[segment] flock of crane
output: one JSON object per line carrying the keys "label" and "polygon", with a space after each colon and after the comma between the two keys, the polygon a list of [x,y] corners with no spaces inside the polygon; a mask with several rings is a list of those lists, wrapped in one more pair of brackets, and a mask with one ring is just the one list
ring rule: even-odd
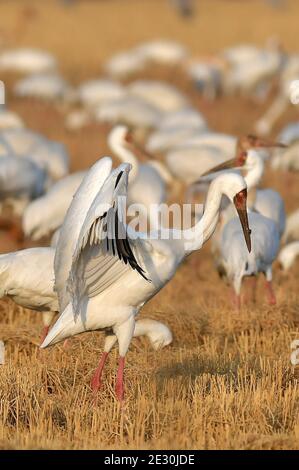
{"label": "flock of crane", "polygon": [[[233,286],[235,308],[240,309],[242,281],[247,277],[254,281],[260,273],[265,274],[267,299],[272,306],[276,301],[272,280],[272,265],[277,258],[285,270],[289,270],[299,252],[299,209],[287,218],[283,199],[274,188],[261,188],[261,182],[269,164],[279,172],[299,170],[299,122],[291,123],[282,129],[275,142],[251,134],[240,138],[211,130],[205,118],[182,92],[169,83],[155,80],[135,80],[126,85],[121,82],[153,64],[168,66],[172,72],[184,70],[197,89],[209,99],[216,99],[219,93],[249,94],[254,99],[264,99],[275,81],[277,97],[269,112],[256,124],[261,134],[267,134],[278,116],[289,104],[288,88],[299,69],[299,56],[286,54],[274,39],[263,48],[247,45],[233,47],[214,57],[191,59],[184,46],[168,41],[157,40],[113,56],[104,66],[105,76],[72,87],[59,73],[57,62],[53,56],[43,51],[28,49],[9,50],[0,54],[0,71],[23,74],[11,91],[19,98],[46,100],[61,104],[67,129],[75,132],[92,122],[105,122],[112,125],[106,140],[111,152],[122,163],[113,170],[111,157],[102,157],[85,171],[69,173],[69,156],[65,146],[27,128],[21,118],[3,105],[0,112],[0,196],[1,212],[9,206],[12,214],[21,218],[21,226],[2,212],[0,227],[10,231],[11,237],[23,237],[37,241],[47,236],[51,246],[24,249],[0,256],[0,293],[24,307],[42,312],[44,327],[41,344],[43,348],[85,331],[102,330],[106,332],[104,351],[92,380],[92,389],[98,392],[106,359],[113,346],[118,342],[119,360],[116,382],[116,396],[122,402],[124,395],[124,362],[132,337],[146,335],[155,349],[169,345],[173,339],[170,329],[159,321],[136,318],[141,307],[168,283],[189,254],[200,249],[212,237],[212,253],[218,273]],[[195,214],[195,222],[189,227],[164,226],[159,216],[159,207],[176,196],[182,187],[186,187],[185,198],[191,203],[197,194],[205,195],[203,214]],[[138,231],[126,222],[126,203],[136,204],[150,225],[150,230]]]}

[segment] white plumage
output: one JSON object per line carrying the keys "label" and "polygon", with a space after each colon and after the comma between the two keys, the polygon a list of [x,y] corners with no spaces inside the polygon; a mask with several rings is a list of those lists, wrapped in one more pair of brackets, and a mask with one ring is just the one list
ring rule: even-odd
{"label": "white plumage", "polygon": [[295,242],[290,243],[283,247],[280,252],[278,258],[278,260],[281,266],[284,271],[288,271],[292,266],[295,262],[297,258],[299,255],[299,241],[295,241]]}
{"label": "white plumage", "polygon": [[20,158],[12,156],[8,156],[6,157],[0,157],[0,200],[1,204],[7,204],[11,205],[15,214],[20,216],[29,202],[29,201],[39,196],[44,192],[46,184],[46,172],[30,160],[26,158]]}
{"label": "white plumage", "polygon": [[47,193],[31,202],[27,207],[23,215],[22,224],[25,236],[30,238],[36,240],[49,235],[56,230],[62,225],[65,215],[75,193],[81,183],[85,173],[84,171],[71,174],[62,179],[57,182],[49,189]]}
{"label": "white plumage", "polygon": [[299,140],[299,122],[291,122],[286,125],[280,132],[277,138],[278,141],[288,146]]}
{"label": "white plumage", "polygon": [[[156,232],[149,238],[144,234],[138,234],[124,225],[125,213],[122,196],[126,196],[130,164],[123,164],[111,173],[112,161],[108,158],[103,158],[92,167],[84,179],[73,200],[63,224],[57,246],[55,257],[55,283],[59,299],[61,314],[42,345],[45,347],[72,335],[88,330],[111,328],[118,341],[120,358],[116,384],[116,394],[119,399],[123,400],[123,381],[124,359],[134,332],[135,317],[141,307],[163,287],[173,276],[184,258],[194,250],[198,250],[214,231],[217,223],[222,194],[235,201],[238,207],[249,249],[250,241],[246,210],[245,182],[241,176],[232,174],[221,176],[212,182],[207,199],[206,210],[200,222],[195,227],[181,231],[167,228],[167,237],[158,237]],[[94,378],[94,388],[99,389],[100,377],[107,355],[102,358]]]}
{"label": "white plumage", "polygon": [[285,233],[283,237],[283,241],[285,242],[289,242],[297,240],[299,240],[299,209],[298,209],[292,213],[287,217]]}
{"label": "white plumage", "polygon": [[299,142],[295,140],[295,142],[285,149],[281,149],[277,150],[274,156],[272,163],[272,169],[279,169],[285,171],[289,170],[292,171],[299,171]]}
{"label": "white plumage", "polygon": [[3,155],[11,154],[20,157],[25,157],[31,160],[37,165],[46,170],[50,178],[50,179],[57,180],[68,174],[69,164],[69,159],[67,151],[63,144],[53,141],[47,139],[40,134],[27,129],[5,129],[0,132],[0,139],[3,144],[0,148],[0,154]]}
{"label": "white plumage", "polygon": [[[286,224],[286,215],[284,201],[278,192],[270,188],[260,189],[259,186],[263,177],[265,169],[265,163],[257,148],[252,148],[246,151],[244,151],[234,159],[227,162],[213,169],[209,168],[209,173],[216,171],[236,168],[245,171],[245,176],[244,176],[250,196],[249,201],[249,205],[251,209],[271,219],[276,223],[281,238],[283,236]],[[269,143],[269,145],[276,145],[273,143]],[[256,144],[258,147],[258,142]]]}
{"label": "white plumage", "polygon": [[105,122],[114,124],[119,123],[126,124],[133,127],[140,128],[151,128],[156,126],[161,117],[161,112],[154,106],[137,97],[131,96],[127,96],[117,100],[111,100],[103,103],[93,110],[93,116],[96,121],[101,122]]}
{"label": "white plumage", "polygon": [[168,40],[163,40],[161,39],[141,44],[136,50],[147,62],[152,62],[158,64],[170,66],[180,64],[184,61],[188,54],[187,49],[182,45],[176,42]]}
{"label": "white plumage", "polygon": [[[156,207],[166,201],[167,192],[166,191],[166,184],[162,177],[160,171],[149,163],[141,164],[138,160],[134,153],[134,142],[130,135],[128,128],[125,126],[116,126],[110,133],[108,137],[108,143],[112,152],[123,162],[127,162],[132,165],[132,169],[130,173],[130,183],[128,193],[128,204],[132,204],[136,203],[140,205],[140,211],[142,211],[142,217],[145,222],[150,217],[151,209],[154,211]],[[155,228],[160,224],[155,217],[151,217],[151,227]]]}
{"label": "white plumage", "polygon": [[1,105],[0,108],[0,132],[2,129],[17,128],[22,128],[24,127],[24,123],[21,117],[16,113],[12,111],[7,109],[3,109]]}
{"label": "white plumage", "polygon": [[207,129],[207,124],[206,120],[202,114],[197,110],[190,107],[185,107],[177,111],[170,112],[162,115],[160,122],[158,124],[158,129],[161,131],[185,129],[192,129],[198,132]]}
{"label": "white plumage", "polygon": [[93,79],[95,80],[90,80],[83,83],[78,87],[77,94],[77,98],[80,103],[84,106],[88,108],[92,108],[101,104],[108,101],[117,100],[124,97],[127,93],[126,89],[123,85],[116,81],[107,79]]}
{"label": "white plumage", "polygon": [[58,100],[63,98],[67,96],[70,91],[70,87],[64,78],[57,74],[42,73],[43,74],[36,74],[30,75],[18,81],[14,87],[14,92],[17,97],[35,98],[49,101],[52,100]]}
{"label": "white plumage", "polygon": [[[54,290],[54,263],[55,249],[48,247],[40,247],[38,248],[31,248],[6,254],[0,256],[0,298],[6,296],[22,307],[41,312],[43,320],[44,328],[42,335],[44,339],[49,330],[52,321],[55,315],[59,311],[57,294]],[[151,319],[143,318],[136,322],[133,337],[146,336],[155,350],[162,348],[168,345],[172,342],[172,334],[169,328],[162,323]]]}
{"label": "white plumage", "polygon": [[0,70],[5,71],[17,72],[26,74],[35,73],[47,72],[56,68],[57,64],[55,59],[52,55],[47,52],[36,49],[22,48],[18,49],[14,49],[5,51],[0,54]]}
{"label": "white plumage", "polygon": [[146,59],[143,54],[140,53],[136,50],[130,50],[128,51],[120,52],[111,57],[104,65],[104,69],[107,74],[112,77],[118,79],[122,79],[127,78],[134,74],[143,70],[146,64]]}
{"label": "white plumage", "polygon": [[171,85],[166,82],[151,80],[137,80],[128,85],[128,93],[133,96],[140,98],[151,105],[155,106],[160,112],[173,112],[180,111],[188,105],[188,100],[181,92]]}
{"label": "white plumage", "polygon": [[27,308],[43,312],[44,333],[47,333],[48,329],[55,314],[59,309],[57,295],[54,291],[54,257],[55,251],[53,248],[46,247],[42,248],[31,248],[7,254],[0,255],[0,291],[1,297],[7,296],[20,306]]}
{"label": "white plumage", "polygon": [[[234,218],[227,223],[223,230],[221,241],[221,259],[220,264],[229,281],[233,285],[238,301],[238,307],[240,304],[240,298],[242,282],[243,278],[247,276],[256,276],[260,273],[264,273],[267,281],[267,286],[271,290],[272,275],[272,264],[276,258],[278,253],[280,240],[276,224],[270,219],[256,213],[249,213],[249,225],[252,231],[252,251],[248,253],[238,219]],[[275,302],[272,290],[269,296],[269,303],[275,303]]]}

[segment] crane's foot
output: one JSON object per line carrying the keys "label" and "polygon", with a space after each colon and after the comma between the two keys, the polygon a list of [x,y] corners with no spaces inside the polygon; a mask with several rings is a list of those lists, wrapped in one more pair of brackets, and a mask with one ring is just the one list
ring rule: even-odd
{"label": "crane's foot", "polygon": [[91,386],[92,390],[95,394],[100,390],[102,383],[101,379],[102,377],[103,370],[108,356],[108,352],[104,352],[101,357],[99,364],[92,378],[91,382]]}
{"label": "crane's foot", "polygon": [[275,295],[272,283],[272,281],[266,281],[266,289],[269,306],[270,305],[272,306],[277,304],[276,295]]}
{"label": "crane's foot", "polygon": [[117,374],[115,390],[116,396],[118,401],[122,403],[124,400],[124,374],[125,358],[120,356],[119,359],[119,364]]}

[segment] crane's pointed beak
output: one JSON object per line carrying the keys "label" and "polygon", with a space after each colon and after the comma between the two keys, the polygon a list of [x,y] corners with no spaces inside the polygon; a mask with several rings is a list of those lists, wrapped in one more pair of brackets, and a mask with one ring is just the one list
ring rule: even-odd
{"label": "crane's pointed beak", "polygon": [[251,231],[249,225],[247,209],[247,189],[245,189],[241,191],[234,197],[234,204],[238,213],[239,218],[241,223],[244,236],[248,251],[251,252]]}
{"label": "crane's pointed beak", "polygon": [[149,160],[156,160],[156,157],[152,154],[148,152],[145,148],[140,145],[132,138],[131,139],[127,141],[127,144],[135,154],[139,157],[144,158],[144,157]]}
{"label": "crane's pointed beak", "polygon": [[238,167],[236,158],[233,158],[233,159],[226,161],[212,168],[200,176],[203,177],[222,171],[231,169],[235,169]]}
{"label": "crane's pointed beak", "polygon": [[276,142],[259,138],[256,140],[255,147],[258,148],[282,148],[284,149],[288,147],[288,146],[282,143],[278,142]]}

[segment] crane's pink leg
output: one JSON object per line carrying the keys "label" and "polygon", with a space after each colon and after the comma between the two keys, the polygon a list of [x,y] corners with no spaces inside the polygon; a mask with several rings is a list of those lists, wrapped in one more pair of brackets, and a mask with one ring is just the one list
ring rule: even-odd
{"label": "crane's pink leg", "polygon": [[99,362],[99,364],[92,378],[91,383],[91,387],[94,393],[98,392],[101,387],[101,380],[102,374],[108,355],[108,353],[104,351]]}
{"label": "crane's pink leg", "polygon": [[42,344],[48,334],[50,327],[51,326],[44,326],[44,328],[42,330],[40,341],[40,345]]}
{"label": "crane's pink leg", "polygon": [[268,300],[269,305],[276,305],[277,302],[275,293],[274,292],[273,288],[272,281],[266,281],[266,288]]}
{"label": "crane's pink leg", "polygon": [[117,399],[121,402],[123,402],[124,398],[124,371],[125,361],[125,357],[120,356],[119,358],[119,362],[116,380],[116,384],[115,389]]}

